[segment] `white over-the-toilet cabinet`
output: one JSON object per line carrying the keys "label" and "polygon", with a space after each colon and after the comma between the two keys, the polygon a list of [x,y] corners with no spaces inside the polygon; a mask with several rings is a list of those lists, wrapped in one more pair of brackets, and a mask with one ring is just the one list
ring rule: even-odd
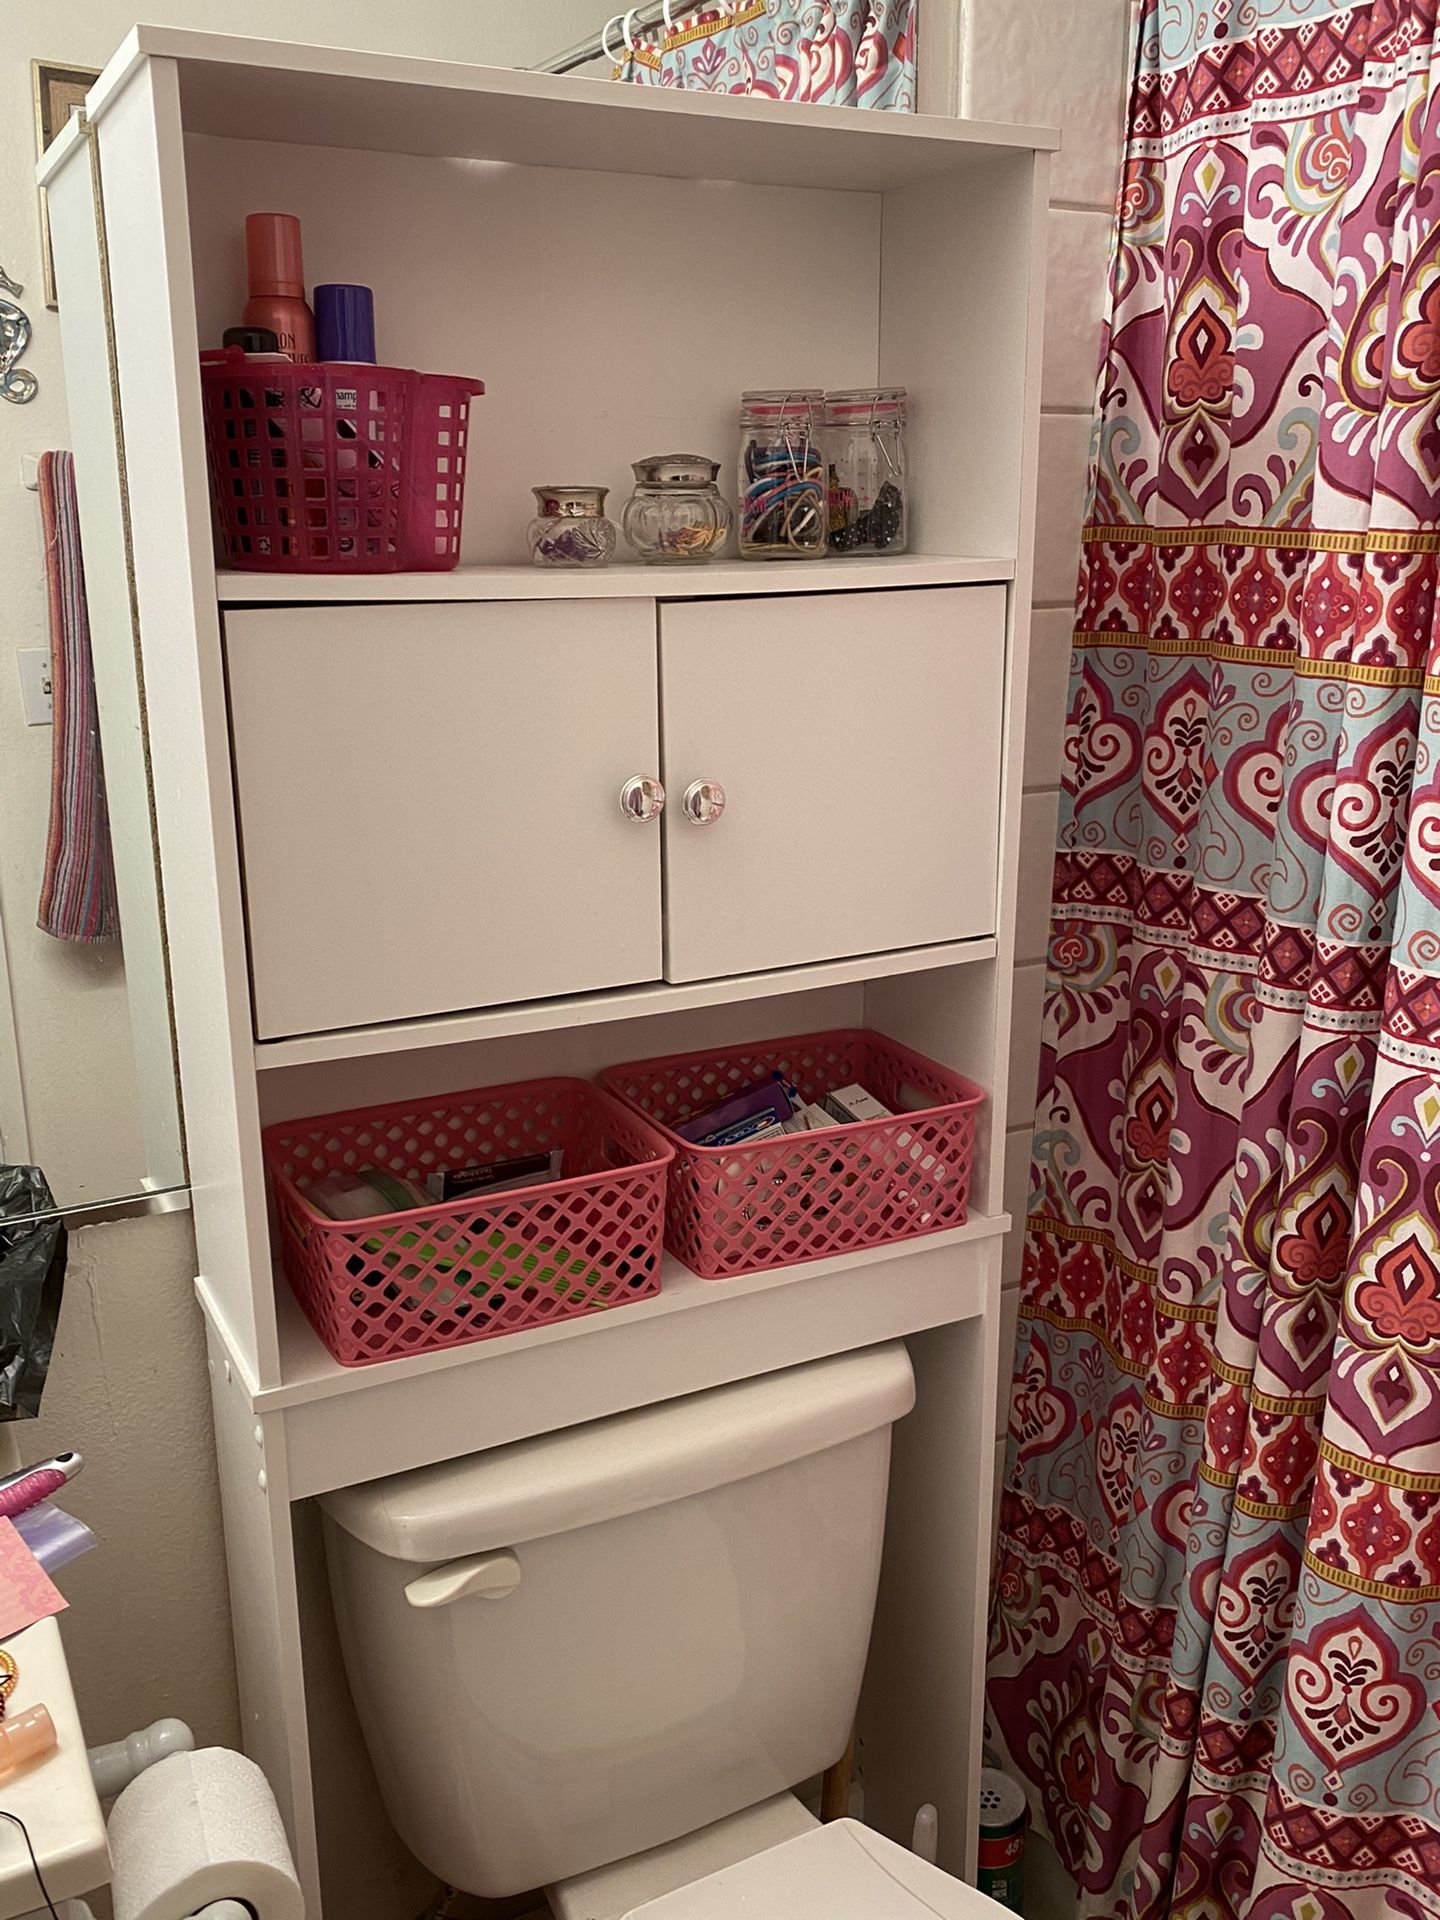
{"label": "white over-the-toilet cabinet", "polygon": [[[941,1865],[973,1871],[996,1410],[1003,1153],[1034,480],[1046,133],[649,89],[143,27],[131,34],[45,160],[84,539],[90,558],[125,554],[91,611],[138,653],[246,1736],[277,1792],[315,1916],[409,1920],[425,1884],[384,1821],[336,1655],[314,1502],[332,1489],[890,1338],[908,1341],[918,1405],[896,1430],[884,1572],[855,1751],[867,1820],[902,1840],[922,1803],[938,1808]],[[986,1089],[966,1223],[889,1246],[711,1283],[666,1256],[658,1295],[608,1312],[351,1370],[331,1359],[290,1296],[273,1247],[259,1134],[272,1121],[790,1034],[863,1025],[934,1056]],[[212,552],[197,357],[237,317],[243,213],[274,206],[302,216],[309,278],[371,283],[387,361],[485,379],[470,421],[463,562],[453,573],[328,576],[217,572]],[[545,574],[525,562],[530,486],[578,476],[624,492],[632,459],[682,446],[733,459],[738,394],[747,386],[847,387],[884,382],[909,388],[911,551],[892,557]]]}

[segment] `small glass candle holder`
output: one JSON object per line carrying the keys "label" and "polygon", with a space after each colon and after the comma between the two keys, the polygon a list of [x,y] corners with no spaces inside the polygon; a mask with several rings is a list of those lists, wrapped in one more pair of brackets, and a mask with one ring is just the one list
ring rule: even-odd
{"label": "small glass candle holder", "polygon": [[600,486],[552,485],[532,488],[539,512],[527,528],[527,539],[535,564],[546,566],[581,567],[603,566],[612,558],[619,536],[615,524],[604,515],[608,488]]}
{"label": "small glass candle holder", "polygon": [[663,564],[704,562],[724,546],[732,523],[731,510],[715,483],[721,463],[695,454],[652,455],[632,465],[637,484],[622,513],[622,527],[626,539],[644,562]]}

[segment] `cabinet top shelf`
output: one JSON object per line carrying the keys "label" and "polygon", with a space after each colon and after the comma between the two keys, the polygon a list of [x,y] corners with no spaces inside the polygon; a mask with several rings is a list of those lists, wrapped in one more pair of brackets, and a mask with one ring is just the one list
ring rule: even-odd
{"label": "cabinet top shelf", "polygon": [[[999,153],[1049,151],[1059,143],[1051,129],[986,124],[939,117],[796,105],[752,97],[632,87],[611,82],[144,25],[130,31],[87,98],[89,118],[99,120],[147,57],[178,62],[182,114],[186,131],[267,141],[585,170],[879,192],[961,169]],[[58,162],[57,141],[46,162]]]}
{"label": "cabinet top shelf", "polygon": [[219,571],[215,577],[221,605],[359,603],[616,598],[685,599],[1006,582],[1014,576],[1013,560],[922,555],[901,555],[791,562],[722,561],[692,566],[622,564],[594,569],[465,564],[447,572],[337,575]]}

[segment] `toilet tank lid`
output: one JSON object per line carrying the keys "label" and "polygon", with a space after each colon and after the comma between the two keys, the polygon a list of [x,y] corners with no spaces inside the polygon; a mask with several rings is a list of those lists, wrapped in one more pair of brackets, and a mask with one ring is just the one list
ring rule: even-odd
{"label": "toilet tank lid", "polygon": [[319,1504],[334,1523],[380,1554],[406,1562],[429,1563],[533,1540],[639,1511],[740,1480],[855,1438],[900,1419],[915,1403],[913,1375],[905,1347],[892,1343],[749,1379],[327,1494]]}

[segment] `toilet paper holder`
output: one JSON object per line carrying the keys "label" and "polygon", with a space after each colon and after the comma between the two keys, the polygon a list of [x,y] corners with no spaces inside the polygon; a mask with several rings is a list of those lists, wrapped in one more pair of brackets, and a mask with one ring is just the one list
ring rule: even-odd
{"label": "toilet paper holder", "polygon": [[[102,1800],[114,1798],[141,1773],[174,1753],[195,1751],[195,1737],[188,1725],[179,1719],[164,1718],[115,1742],[88,1748],[87,1757],[96,1794]],[[219,1916],[219,1920],[228,1920],[228,1916]]]}

